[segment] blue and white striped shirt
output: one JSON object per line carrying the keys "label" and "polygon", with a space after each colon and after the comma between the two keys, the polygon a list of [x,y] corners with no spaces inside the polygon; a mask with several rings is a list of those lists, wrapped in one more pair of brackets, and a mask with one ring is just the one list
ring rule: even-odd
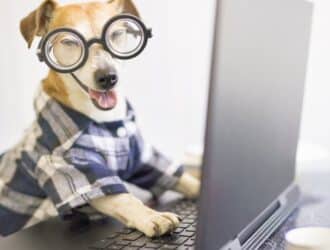
{"label": "blue and white striped shirt", "polygon": [[37,119],[32,125],[21,142],[12,149],[0,156],[0,234],[5,236],[21,230],[56,215],[64,216],[71,213],[73,209],[86,205],[91,200],[108,195],[128,192],[125,186],[125,182],[134,184],[144,189],[150,190],[154,195],[158,196],[164,191],[173,187],[183,172],[182,166],[173,163],[167,158],[144,141],[136,124],[135,115],[131,106],[127,102],[127,117],[123,120],[106,123],[98,123],[83,115],[59,103],[42,92],[35,100]]}

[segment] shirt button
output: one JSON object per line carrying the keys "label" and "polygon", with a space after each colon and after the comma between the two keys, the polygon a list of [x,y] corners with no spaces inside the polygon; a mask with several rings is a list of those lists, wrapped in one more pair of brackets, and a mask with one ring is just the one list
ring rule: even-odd
{"label": "shirt button", "polygon": [[137,131],[136,124],[133,122],[127,122],[126,125],[126,127],[129,132],[133,134]]}
{"label": "shirt button", "polygon": [[126,137],[127,135],[127,130],[123,127],[121,127],[117,129],[117,136],[120,137]]}

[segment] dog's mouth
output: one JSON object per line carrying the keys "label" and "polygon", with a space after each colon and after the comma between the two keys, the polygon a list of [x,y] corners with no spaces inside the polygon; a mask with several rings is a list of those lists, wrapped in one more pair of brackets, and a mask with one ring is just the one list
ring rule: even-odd
{"label": "dog's mouth", "polygon": [[117,102],[117,96],[114,90],[103,91],[99,91],[88,88],[88,92],[89,96],[93,103],[96,107],[102,110],[110,110],[114,108],[116,106]]}
{"label": "dog's mouth", "polygon": [[83,90],[88,94],[93,104],[99,109],[104,111],[108,111],[113,109],[117,104],[117,96],[116,92],[112,89],[111,90],[103,91],[92,89],[83,84],[75,74],[71,74],[72,76]]}

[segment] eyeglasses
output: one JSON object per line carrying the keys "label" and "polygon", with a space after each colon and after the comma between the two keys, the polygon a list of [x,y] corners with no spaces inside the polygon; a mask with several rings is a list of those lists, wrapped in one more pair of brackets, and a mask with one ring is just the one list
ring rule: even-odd
{"label": "eyeglasses", "polygon": [[40,61],[45,63],[52,69],[61,73],[72,73],[82,67],[87,61],[89,54],[89,49],[93,44],[98,43],[102,45],[104,49],[110,53],[112,57],[124,60],[128,60],[137,56],[145,49],[148,39],[152,38],[152,30],[147,28],[143,22],[137,17],[127,14],[121,14],[110,19],[104,26],[101,38],[94,38],[88,41],[76,30],[68,28],[60,28],[52,31],[45,36],[40,42],[37,53]]}

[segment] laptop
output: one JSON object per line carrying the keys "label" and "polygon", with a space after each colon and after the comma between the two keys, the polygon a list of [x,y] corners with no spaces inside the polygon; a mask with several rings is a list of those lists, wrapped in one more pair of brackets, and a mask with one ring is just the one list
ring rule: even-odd
{"label": "laptop", "polygon": [[88,231],[79,230],[75,231],[69,230],[67,225],[54,219],[0,241],[0,249],[50,249],[95,249],[178,249],[223,250],[258,249],[284,221],[296,207],[299,200],[299,189],[294,182],[295,170],[295,161],[302,109],[312,13],[312,3],[302,0],[216,0],[215,5],[215,23],[211,75],[201,194],[199,202],[184,200],[177,200],[157,208],[161,210],[169,210],[180,214],[183,220],[179,227],[171,234],[159,238],[149,239],[139,232],[126,228],[116,231],[113,223],[96,226]]}

